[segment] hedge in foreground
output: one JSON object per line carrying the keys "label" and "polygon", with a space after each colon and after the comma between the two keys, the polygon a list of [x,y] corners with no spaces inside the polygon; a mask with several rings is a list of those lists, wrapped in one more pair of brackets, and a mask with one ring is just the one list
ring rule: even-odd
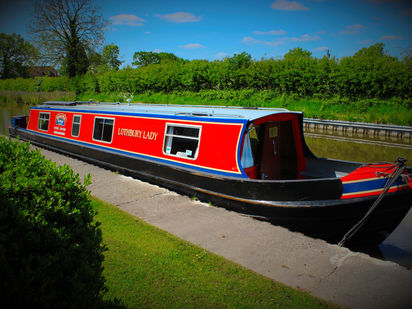
{"label": "hedge in foreground", "polygon": [[89,201],[89,193],[79,179],[67,165],[58,167],[53,163],[42,156],[39,151],[30,151],[29,144],[11,141],[1,136],[0,141],[0,300],[3,308],[13,307],[18,308],[76,308],[93,307],[100,303],[105,290],[102,270],[103,252],[107,249],[102,244],[102,238],[99,223],[93,222],[94,212]]}

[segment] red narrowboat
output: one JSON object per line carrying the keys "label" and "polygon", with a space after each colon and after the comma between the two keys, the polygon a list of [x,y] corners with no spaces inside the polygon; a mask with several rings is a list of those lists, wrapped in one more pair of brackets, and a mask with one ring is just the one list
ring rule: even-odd
{"label": "red narrowboat", "polygon": [[[303,114],[282,109],[245,108],[206,106],[181,106],[177,105],[77,102],[46,102],[42,105],[31,108],[30,115],[13,118],[10,135],[32,143],[120,171],[124,173],[215,204],[223,207],[268,220],[275,224],[316,237],[336,242],[368,213],[366,222],[349,241],[379,244],[392,232],[412,206],[412,180],[403,161],[393,164],[366,164],[318,158],[307,148],[303,133]],[[369,214],[371,207],[376,208]]]}

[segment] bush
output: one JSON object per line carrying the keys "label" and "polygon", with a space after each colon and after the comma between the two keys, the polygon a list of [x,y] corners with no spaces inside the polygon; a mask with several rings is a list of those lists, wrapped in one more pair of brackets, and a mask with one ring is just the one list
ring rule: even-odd
{"label": "bush", "polygon": [[[102,237],[99,224],[93,221],[94,212],[90,204],[89,193],[79,179],[67,165],[58,167],[53,163],[42,156],[39,151],[30,151],[29,144],[10,141],[3,137],[0,140],[0,275],[1,279],[0,288],[1,293],[0,300],[4,308],[14,307],[19,308],[33,307],[46,308],[76,308],[93,307],[100,303],[105,290],[102,270],[103,252],[107,249],[102,244]],[[86,184],[90,182],[89,176],[86,180]]]}

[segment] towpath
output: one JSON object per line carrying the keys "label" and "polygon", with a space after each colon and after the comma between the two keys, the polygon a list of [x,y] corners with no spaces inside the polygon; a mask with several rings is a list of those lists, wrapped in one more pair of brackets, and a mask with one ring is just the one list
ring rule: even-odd
{"label": "towpath", "polygon": [[412,308],[412,271],[391,262],[386,262],[327,243],[321,240],[310,238],[298,233],[291,232],[284,228],[255,220],[224,209],[201,203],[162,188],[145,183],[75,159],[42,149],[45,156],[58,164],[68,164],[81,178],[89,172],[92,176],[92,184],[88,187],[93,196],[106,201],[135,216],[176,236],[241,265],[265,276],[294,288],[304,290],[313,295],[344,307],[357,308]]}

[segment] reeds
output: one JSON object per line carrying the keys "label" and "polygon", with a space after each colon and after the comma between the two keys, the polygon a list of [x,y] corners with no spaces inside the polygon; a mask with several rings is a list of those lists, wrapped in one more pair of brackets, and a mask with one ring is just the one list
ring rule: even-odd
{"label": "reeds", "polygon": [[15,103],[24,104],[32,106],[37,105],[42,103],[42,102],[55,100],[62,101],[70,101],[75,100],[75,93],[73,92],[56,91],[50,92],[38,92],[18,91],[14,91],[0,90],[0,103]]}

